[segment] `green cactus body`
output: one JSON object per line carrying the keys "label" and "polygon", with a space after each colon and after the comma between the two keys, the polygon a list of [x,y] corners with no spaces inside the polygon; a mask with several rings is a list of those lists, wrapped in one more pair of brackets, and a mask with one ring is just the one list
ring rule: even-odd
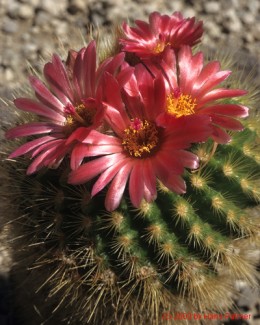
{"label": "green cactus body", "polygon": [[235,134],[231,143],[224,146],[218,146],[212,155],[212,141],[192,148],[204,161],[200,169],[185,175],[188,188],[185,195],[178,195],[170,191],[160,183],[158,197],[152,204],[143,201],[139,209],[133,208],[126,195],[118,209],[112,212],[106,212],[103,203],[103,193],[91,199],[89,185],[75,186],[68,185],[65,181],[68,168],[66,161],[56,170],[44,170],[33,176],[25,176],[26,160],[8,163],[10,182],[15,178],[15,189],[12,185],[8,191],[15,192],[14,201],[19,218],[13,220],[13,227],[18,234],[13,246],[21,245],[18,255],[23,257],[30,276],[34,273],[37,279],[32,286],[37,295],[42,295],[47,299],[45,303],[48,307],[36,306],[39,311],[37,317],[46,319],[43,309],[51,309],[53,313],[49,321],[51,325],[56,316],[61,321],[70,324],[97,324],[101,321],[105,324],[134,324],[138,323],[161,324],[166,322],[161,316],[166,312],[174,318],[179,313],[187,314],[191,312],[200,315],[204,313],[224,313],[232,304],[232,280],[243,279],[254,285],[255,281],[254,263],[250,259],[246,246],[251,242],[257,241],[258,229],[257,218],[252,215],[251,211],[259,202],[259,193],[257,185],[259,172],[258,153],[254,148],[258,140],[256,132],[247,128],[243,132]]}

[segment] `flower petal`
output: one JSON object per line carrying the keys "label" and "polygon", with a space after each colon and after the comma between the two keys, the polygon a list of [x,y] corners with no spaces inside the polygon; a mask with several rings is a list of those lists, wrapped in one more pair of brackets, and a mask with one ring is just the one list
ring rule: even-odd
{"label": "flower petal", "polygon": [[138,161],[140,162],[135,163],[131,172],[129,182],[129,193],[131,201],[134,206],[138,208],[139,207],[144,194],[144,188],[143,171],[143,167],[142,160]]}
{"label": "flower petal", "polygon": [[91,195],[93,196],[95,195],[103,189],[115,176],[121,168],[129,162],[128,158],[121,160],[108,168],[103,172],[95,183],[92,189]]}
{"label": "flower petal", "polygon": [[119,170],[117,174],[114,178],[110,186],[106,195],[105,202],[105,206],[108,211],[112,211],[116,209],[119,205],[121,200],[128,180],[129,174],[130,173],[132,168],[132,164],[128,163]]}
{"label": "flower petal", "polygon": [[53,108],[58,111],[62,111],[63,113],[64,106],[50,91],[40,80],[33,76],[32,75],[29,79],[31,85],[35,91],[37,96],[42,103]]}
{"label": "flower petal", "polygon": [[52,62],[47,63],[44,67],[44,75],[50,86],[53,91],[62,103],[65,105],[69,102],[73,103],[74,99],[74,96],[72,88],[64,65],[59,56],[54,54],[52,58]]}
{"label": "flower petal", "polygon": [[241,105],[231,104],[216,104],[218,105],[214,105],[207,107],[206,107],[200,110],[200,114],[212,114],[212,113],[229,116],[236,117],[242,117],[240,118],[247,117],[248,115],[248,111],[250,110],[246,107]]}
{"label": "flower petal", "polygon": [[244,129],[244,127],[241,122],[240,122],[235,119],[229,117],[217,115],[218,114],[213,114],[212,117],[212,123],[214,124],[222,127],[229,130],[233,130],[240,131]]}
{"label": "flower petal", "polygon": [[69,184],[82,184],[86,182],[95,177],[114,164],[119,161],[125,158],[125,156],[121,154],[116,153],[111,155],[101,157],[93,160],[82,165],[78,168],[70,173],[68,181]]}
{"label": "flower petal", "polygon": [[20,125],[11,129],[7,131],[5,135],[7,139],[15,138],[18,137],[22,137],[30,135],[34,135],[47,133],[54,132],[60,132],[62,128],[58,126],[53,124],[41,122],[33,122],[24,125]]}
{"label": "flower petal", "polygon": [[54,140],[56,138],[49,136],[46,136],[27,142],[19,147],[14,151],[10,154],[8,158],[14,158],[25,154],[33,150],[39,146],[50,141]]}
{"label": "flower petal", "polygon": [[18,98],[14,100],[14,102],[15,106],[20,109],[24,111],[35,113],[35,114],[46,117],[50,119],[61,123],[65,121],[65,117],[63,115],[49,107],[41,103],[28,98]]}
{"label": "flower petal", "polygon": [[212,127],[213,131],[212,135],[212,139],[216,142],[220,144],[224,144],[228,143],[231,139],[231,137],[222,129],[218,127],[213,125]]}

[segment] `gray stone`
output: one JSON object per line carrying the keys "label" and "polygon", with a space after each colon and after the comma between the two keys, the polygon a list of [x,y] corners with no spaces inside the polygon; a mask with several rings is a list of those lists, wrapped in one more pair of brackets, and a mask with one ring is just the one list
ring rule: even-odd
{"label": "gray stone", "polygon": [[212,1],[208,2],[205,2],[204,7],[205,11],[207,12],[205,13],[213,14],[220,13],[220,2],[218,1]]}
{"label": "gray stone", "polygon": [[15,20],[11,19],[8,17],[4,17],[2,27],[2,31],[3,31],[7,33],[16,33],[18,30],[18,22]]}
{"label": "gray stone", "polygon": [[21,4],[19,7],[19,9],[18,14],[20,18],[24,19],[28,19],[33,17],[34,15],[34,8],[28,4]]}
{"label": "gray stone", "polygon": [[40,5],[41,9],[45,11],[54,16],[58,16],[64,14],[65,14],[67,6],[67,0],[58,0],[60,1],[52,0],[41,0],[40,3]]}
{"label": "gray stone", "polygon": [[225,11],[223,14],[224,19],[223,20],[223,25],[231,32],[239,33],[242,29],[242,24],[240,18],[238,17],[236,12],[231,8],[231,9]]}

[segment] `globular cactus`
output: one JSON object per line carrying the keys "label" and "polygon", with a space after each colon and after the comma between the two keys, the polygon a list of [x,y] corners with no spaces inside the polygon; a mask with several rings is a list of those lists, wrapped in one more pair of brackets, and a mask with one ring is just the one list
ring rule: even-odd
{"label": "globular cactus", "polygon": [[[2,196],[7,198],[4,212],[11,223],[11,235],[18,272],[15,278],[24,280],[16,289],[17,300],[27,324],[85,324],[165,324],[172,321],[168,315],[191,315],[189,322],[200,323],[199,315],[211,315],[215,313],[221,315],[233,306],[234,280],[241,279],[254,286],[258,283],[255,262],[250,253],[259,245],[259,219],[255,211],[260,199],[259,184],[259,118],[252,108],[249,117],[243,120],[244,129],[238,133],[235,129],[223,134],[214,134],[205,140],[190,141],[190,153],[200,161],[200,165],[185,170],[182,176],[186,184],[185,193],[179,194],[169,188],[166,181],[157,179],[157,196],[148,201],[144,195],[137,206],[132,189],[125,190],[118,207],[112,209],[105,197],[109,191],[106,186],[94,196],[92,191],[96,177],[78,185],[69,184],[67,180],[81,168],[71,171],[70,142],[63,152],[67,154],[58,165],[38,165],[37,173],[26,175],[29,163],[28,157],[3,160],[2,169],[7,172]],[[136,149],[131,142],[140,130],[155,135],[151,122],[133,118],[131,126],[126,129],[122,144],[132,159],[140,159],[145,151],[145,159],[153,150],[152,144]],[[225,105],[255,106],[255,93],[249,89],[249,94],[239,98],[225,98],[221,103]],[[191,47],[200,36],[200,24],[194,26],[194,21],[184,20],[194,33],[185,39]],[[141,60],[157,81],[158,64],[147,60],[151,52],[147,51]],[[73,119],[72,107],[67,107],[70,113],[66,126],[75,129],[82,127],[79,120]],[[174,48],[175,54],[182,61],[185,55],[194,60],[185,49]],[[97,125],[97,130],[111,136],[108,117],[104,126]],[[169,44],[169,40],[164,44],[156,44],[156,54],[162,52]],[[5,141],[5,151],[10,153],[15,144]],[[77,150],[81,150],[86,137],[77,132],[77,140],[83,139]],[[95,161],[94,155],[88,157],[85,152],[83,164]],[[162,117],[160,121],[160,135],[167,128]],[[167,95],[168,105],[171,110],[175,99]],[[27,121],[29,115],[18,113],[18,119]],[[121,41],[127,52],[133,44]],[[129,53],[128,64],[133,65],[133,53]],[[192,100],[179,94],[175,98],[188,101]],[[103,91],[105,100],[109,104],[110,96]],[[108,78],[108,73],[104,73],[104,85]],[[174,14],[175,19],[181,19],[180,14]],[[168,64],[170,53],[164,62]],[[232,89],[232,80],[227,89]],[[130,30],[124,27],[130,37]],[[237,92],[233,97],[243,95]],[[233,84],[239,81],[234,77]],[[69,58],[73,61],[74,53]]]}

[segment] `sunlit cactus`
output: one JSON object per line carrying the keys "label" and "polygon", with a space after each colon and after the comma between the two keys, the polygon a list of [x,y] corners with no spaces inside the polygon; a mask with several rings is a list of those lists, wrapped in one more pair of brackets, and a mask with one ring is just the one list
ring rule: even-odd
{"label": "sunlit cactus", "polygon": [[[147,324],[155,325],[171,323],[175,314],[191,315],[190,324],[199,322],[199,315],[224,314],[233,306],[236,280],[243,280],[253,286],[257,285],[256,262],[252,253],[259,245],[259,217],[256,212],[260,200],[259,179],[259,117],[254,110],[257,95],[253,86],[240,91],[237,78],[224,83],[223,98],[208,85],[208,94],[204,83],[205,71],[198,75],[198,84],[205,88],[204,96],[193,98],[196,90],[189,89],[189,80],[184,84],[176,77],[171,85],[171,78],[178,69],[183,79],[183,62],[199,71],[203,59],[202,54],[194,55],[189,47],[199,42],[202,32],[202,24],[182,17],[180,13],[175,13],[170,24],[172,30],[182,21],[183,35],[177,37],[178,47],[171,45],[172,39],[166,39],[150,48],[137,49],[137,40],[130,39],[135,35],[127,25],[122,26],[127,38],[120,45],[128,52],[125,61],[121,52],[112,58],[104,58],[104,50],[100,55],[104,61],[97,63],[97,72],[92,69],[86,53],[95,61],[94,42],[79,52],[70,52],[65,65],[56,55],[45,67],[45,78],[49,83],[51,91],[46,92],[36,78],[30,79],[38,100],[37,106],[27,99],[15,100],[17,108],[30,113],[15,112],[15,122],[6,122],[3,128],[8,129],[16,124],[36,122],[36,127],[44,126],[39,132],[23,126],[6,131],[9,138],[24,136],[25,140],[17,142],[4,141],[1,169],[4,181],[1,195],[4,199],[2,204],[6,223],[10,226],[9,235],[15,261],[13,275],[16,286],[16,306],[20,309],[18,315],[25,324],[120,324],[124,325]],[[119,114],[125,114],[121,108],[115,109],[122,101],[126,106],[132,101],[144,108],[152,91],[164,99],[165,111],[150,119],[131,116],[133,109],[123,121],[132,120],[121,133]],[[119,171],[127,170],[129,162],[142,161],[144,165],[151,158],[150,168],[157,168],[155,190],[148,175],[141,177],[145,185],[138,186],[138,178],[130,173],[126,188],[118,188],[120,198],[117,203],[111,194],[116,195]],[[107,172],[113,165],[94,173],[96,156],[117,154],[121,145],[124,156],[121,166],[115,159],[119,169],[112,175]],[[229,72],[219,70],[217,61],[209,61],[207,68],[211,74],[208,78],[214,87],[227,78]],[[173,147],[169,134],[179,139],[174,148],[177,157],[166,156],[162,148]],[[160,154],[168,159],[176,159],[176,167],[161,163]],[[63,72],[61,84],[51,67]],[[113,149],[101,147],[107,139],[113,142]],[[48,132],[36,144],[34,136],[43,134],[49,126]],[[151,21],[163,18],[157,12],[151,15]],[[86,68],[92,70],[80,86]],[[139,42],[142,28],[146,25],[139,23]],[[76,100],[66,104],[66,96]],[[205,106],[206,98],[214,102]],[[139,141],[148,135],[153,138]],[[137,99],[136,90],[143,100]],[[214,115],[211,107],[219,111]],[[41,115],[35,118],[30,112]],[[138,79],[143,72],[145,79]],[[186,135],[191,127],[193,133]],[[101,182],[109,179],[103,187]],[[95,83],[90,82],[95,74]],[[79,94],[88,98],[77,98]]]}

